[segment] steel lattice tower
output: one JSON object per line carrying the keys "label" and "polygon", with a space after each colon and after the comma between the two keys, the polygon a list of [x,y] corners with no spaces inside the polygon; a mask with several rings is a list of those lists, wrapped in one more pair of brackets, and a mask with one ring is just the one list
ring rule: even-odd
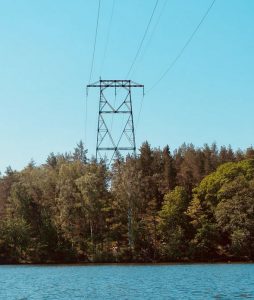
{"label": "steel lattice tower", "polygon": [[[133,118],[132,97],[132,88],[143,88],[143,95],[144,93],[144,85],[138,84],[130,80],[100,80],[92,84],[87,84],[87,89],[91,87],[99,88],[99,108],[97,132],[96,155],[96,159],[103,158],[102,153],[108,152],[111,153],[110,163],[117,153],[121,153],[121,151],[128,151],[135,155],[136,155],[136,148],[134,124]],[[118,136],[113,133],[111,121],[111,129],[108,115],[115,116],[117,115],[125,115],[125,120]],[[117,104],[112,95],[106,95],[109,89],[113,89],[115,97],[117,93],[121,90],[121,96]]]}

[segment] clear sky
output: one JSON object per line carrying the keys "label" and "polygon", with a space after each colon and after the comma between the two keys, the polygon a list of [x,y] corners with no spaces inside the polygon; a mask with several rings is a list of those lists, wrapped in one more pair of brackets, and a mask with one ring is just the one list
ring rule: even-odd
{"label": "clear sky", "polygon": [[[88,82],[93,48],[98,0],[0,0],[0,171],[4,171],[8,164],[17,169],[24,167],[32,157],[37,164],[43,163],[50,152],[63,152],[72,150],[78,140],[84,140],[85,98],[85,86]],[[162,147],[168,143],[172,150],[184,142],[193,143],[198,146],[216,141],[220,145],[230,145],[234,148],[244,148],[254,143],[253,131],[254,125],[254,0],[217,0],[205,21],[175,66],[155,88],[145,96],[137,133],[137,147],[146,139],[155,147]],[[114,0],[101,0],[101,7],[92,81],[97,81],[100,76],[104,79],[125,79],[145,30],[156,0],[115,0],[111,26],[109,31],[109,23]],[[130,79],[145,85],[147,91],[177,55],[211,3],[211,0],[167,0],[160,0],[147,35],[143,48],[131,75]],[[90,155],[95,154],[97,114],[98,110],[98,94],[92,90],[88,99],[88,115],[86,144]],[[141,92],[136,92],[133,99],[135,118],[138,113],[141,100]],[[162,11],[157,28],[155,25]]]}

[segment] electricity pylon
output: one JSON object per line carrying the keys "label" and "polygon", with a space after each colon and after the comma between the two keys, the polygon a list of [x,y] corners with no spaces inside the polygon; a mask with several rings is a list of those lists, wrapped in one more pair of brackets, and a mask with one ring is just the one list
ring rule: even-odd
{"label": "electricity pylon", "polygon": [[[92,84],[87,84],[87,89],[91,87],[99,88],[99,108],[97,132],[96,155],[96,159],[100,158],[100,159],[104,158],[102,154],[107,152],[111,153],[110,163],[116,154],[126,151],[130,152],[136,156],[136,147],[132,103],[132,88],[143,88],[143,95],[144,93],[144,85],[139,84],[129,80],[101,80],[100,80]],[[113,127],[113,120],[112,116],[118,117],[118,122],[121,115],[123,124],[117,128]],[[113,129],[118,129],[118,133],[117,131]]]}

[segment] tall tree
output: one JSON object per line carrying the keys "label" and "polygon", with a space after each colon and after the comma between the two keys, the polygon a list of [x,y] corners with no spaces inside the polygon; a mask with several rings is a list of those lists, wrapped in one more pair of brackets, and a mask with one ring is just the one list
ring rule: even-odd
{"label": "tall tree", "polygon": [[87,161],[87,150],[86,150],[83,142],[81,140],[74,149],[74,151],[72,155],[72,156],[74,160],[78,160],[82,162],[82,163],[86,163]]}
{"label": "tall tree", "polygon": [[176,176],[177,174],[174,160],[170,152],[169,146],[167,145],[163,150],[162,154],[163,168],[162,190],[164,193],[169,191],[173,189],[175,187],[176,183]]}
{"label": "tall tree", "polygon": [[190,200],[187,193],[183,187],[176,187],[174,190],[166,194],[164,198],[164,202],[162,208],[159,212],[159,226],[161,238],[160,250],[163,260],[181,260],[188,256],[188,252],[189,248],[188,246],[192,231],[189,218],[186,213]]}

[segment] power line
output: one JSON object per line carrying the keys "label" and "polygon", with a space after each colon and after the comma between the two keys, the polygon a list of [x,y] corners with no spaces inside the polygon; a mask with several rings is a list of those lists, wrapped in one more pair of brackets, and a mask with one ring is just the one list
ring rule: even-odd
{"label": "power line", "polygon": [[[95,53],[97,39],[98,27],[100,14],[101,0],[98,1],[97,19],[96,23],[95,36],[94,40],[93,49],[91,65],[89,77],[88,83],[92,82],[91,81],[93,69]],[[85,135],[84,139],[86,144],[87,134],[87,118],[88,104],[87,106],[88,98],[88,94],[86,91],[85,102]]]}
{"label": "power line", "polygon": [[[109,39],[111,30],[111,28],[113,17],[115,5],[115,0],[113,0],[112,4],[111,13],[110,17],[109,22],[107,33],[106,42],[104,50],[103,57],[101,65],[100,74],[102,74],[102,72],[104,65],[107,52],[108,48]],[[113,123],[113,116],[112,114],[111,121],[111,126],[110,130],[112,131]],[[116,91],[115,89],[115,93],[114,106],[112,107],[115,107],[116,97]]]}
{"label": "power line", "polygon": [[[161,8],[159,15],[155,24],[153,28],[152,32],[148,41],[143,51],[142,56],[144,57],[151,42],[156,30],[158,26],[163,13],[168,2],[168,0],[165,0]],[[136,123],[136,133],[138,128],[141,115],[141,113],[143,106],[144,98],[144,94],[143,94],[140,102],[140,106]]]}
{"label": "power line", "polygon": [[111,12],[108,28],[107,33],[106,42],[104,50],[102,62],[100,72],[101,74],[104,66],[104,64],[108,48],[108,44],[111,30],[111,28],[113,17],[115,5],[115,0],[113,0]]}
{"label": "power line", "polygon": [[158,4],[159,0],[157,0],[155,4],[151,15],[145,31],[139,46],[137,51],[130,68],[126,76],[127,79],[129,75],[132,70],[133,67],[139,55],[144,41],[148,31],[150,25],[154,15],[156,8]]}
{"label": "power line", "polygon": [[85,112],[85,125],[84,123],[85,127],[85,134],[84,139],[85,145],[87,148],[86,142],[87,144],[87,118],[88,102],[88,91],[86,91],[85,98],[85,108],[84,106]]}
{"label": "power line", "polygon": [[97,19],[96,24],[95,37],[94,41],[93,50],[92,59],[90,72],[89,79],[89,84],[91,81],[92,74],[94,62],[95,53],[97,38],[98,28],[99,20],[100,12],[101,0],[99,0],[98,4]]}
{"label": "power line", "polygon": [[179,59],[181,57],[185,50],[191,42],[193,38],[205,20],[212,8],[216,0],[213,0],[203,16],[198,24],[182,48],[178,54],[171,63],[161,76],[159,78],[151,87],[147,92],[146,94],[156,87],[159,83],[174,66]]}
{"label": "power line", "polygon": [[141,57],[139,61],[141,61],[145,55],[147,51],[147,49],[148,49],[153,37],[158,26],[161,18],[165,10],[165,8],[168,2],[168,0],[165,0],[162,6],[155,24],[153,28],[150,36],[148,41],[145,46],[142,52]]}
{"label": "power line", "polygon": [[136,133],[137,131],[137,130],[139,123],[140,118],[143,105],[144,98],[144,94],[143,93],[142,97],[139,111],[137,120],[136,125]]}
{"label": "power line", "polygon": [[143,52],[143,56],[146,51],[151,42],[151,41],[158,26],[161,18],[163,14],[165,11],[166,6],[168,2],[168,0],[165,0],[163,4],[159,13],[159,15],[155,24],[153,28],[152,32],[148,41]]}

